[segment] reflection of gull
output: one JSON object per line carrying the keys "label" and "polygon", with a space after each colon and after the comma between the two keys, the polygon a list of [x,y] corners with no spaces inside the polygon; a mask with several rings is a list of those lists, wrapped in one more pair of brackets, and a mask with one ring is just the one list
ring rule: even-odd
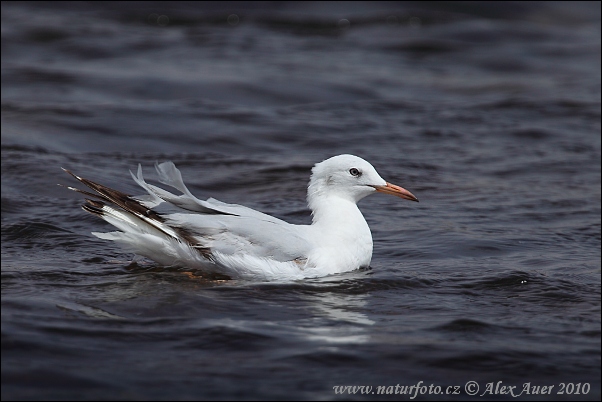
{"label": "reflection of gull", "polygon": [[83,207],[86,211],[99,216],[122,231],[94,234],[100,238],[115,241],[138,254],[148,257],[164,265],[179,265],[226,277],[256,280],[287,280],[321,276],[349,271],[370,265],[372,253],[372,237],[368,226],[356,203],[363,198],[377,191],[415,201],[419,200],[408,191],[385,181],[367,161],[353,155],[339,155],[314,165],[308,189],[308,203],[313,215],[312,225],[294,225],[244,206],[223,203],[214,199],[203,201],[193,196],[184,184],[179,170],[170,161],[156,166],[160,182],[184,193],[178,196],[144,181],[140,165],[136,176],[132,173],[133,178],[149,195],[133,197],[75,175],[78,180],[94,190],[97,194],[71,188],[92,198]]}
{"label": "reflection of gull", "polygon": [[311,340],[319,340],[335,344],[340,343],[365,343],[370,340],[370,336],[365,327],[374,325],[374,321],[368,318],[364,312],[366,305],[366,295],[353,295],[333,293],[312,296],[316,302],[314,306],[318,311],[316,315],[319,317],[326,317],[330,320],[335,321],[337,325],[318,325],[313,320],[311,327],[306,329],[310,332],[306,337]]}

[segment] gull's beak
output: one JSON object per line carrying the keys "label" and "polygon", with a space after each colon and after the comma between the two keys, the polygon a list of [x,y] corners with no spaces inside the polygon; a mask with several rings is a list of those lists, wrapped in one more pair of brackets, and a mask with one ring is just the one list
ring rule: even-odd
{"label": "gull's beak", "polygon": [[376,190],[376,191],[397,196],[401,198],[413,201],[419,202],[419,200],[409,191],[399,186],[386,182],[386,185],[372,185]]}

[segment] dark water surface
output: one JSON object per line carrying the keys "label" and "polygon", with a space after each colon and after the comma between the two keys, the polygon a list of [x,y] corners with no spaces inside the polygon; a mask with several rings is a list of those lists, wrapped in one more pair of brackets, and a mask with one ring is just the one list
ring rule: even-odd
{"label": "dark water surface", "polygon": [[[409,400],[411,395],[337,394],[333,387],[348,385],[390,386],[439,385],[442,395],[420,394],[414,399],[600,399],[600,180],[601,152],[600,3],[285,3],[50,3],[2,3],[2,399],[356,399]],[[55,184],[75,184],[59,167],[124,190],[136,192],[127,170],[165,160],[175,161],[194,194],[246,205],[298,224],[311,221],[304,199],[311,166],[329,156],[349,152],[370,160],[384,178],[407,188],[422,200],[417,204],[377,194],[359,203],[374,234],[372,269],[318,279],[287,283],[211,282],[194,273],[142,261],[131,266],[132,255],[90,235],[90,231],[110,231],[111,226],[80,210],[81,198]],[[500,381],[522,391],[525,384],[554,387],[550,395],[485,395],[488,383]],[[467,382],[477,381],[480,397],[468,397]],[[448,386],[456,386],[460,395],[445,395]]]}

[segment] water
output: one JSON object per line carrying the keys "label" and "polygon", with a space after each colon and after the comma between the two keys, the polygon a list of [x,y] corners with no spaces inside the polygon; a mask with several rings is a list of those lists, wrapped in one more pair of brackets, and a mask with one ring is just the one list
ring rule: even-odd
{"label": "water", "polygon": [[[520,393],[525,384],[554,387],[548,396],[521,394],[521,399],[600,399],[600,3],[351,3],[250,3],[245,10],[239,5],[171,3],[71,4],[60,3],[2,3],[2,399],[411,399],[409,394],[336,394],[334,386],[435,386],[442,394],[420,393],[415,399],[467,399],[468,381],[478,382],[480,399],[516,399],[487,392],[488,383],[502,381]],[[59,167],[129,192],[137,192],[127,172],[141,162],[149,175],[154,161],[174,160],[194,194],[246,205],[294,223],[310,222],[304,198],[311,165],[328,157],[349,152],[370,160],[385,179],[410,189],[422,202],[417,204],[378,194],[359,203],[373,232],[375,245],[371,269],[323,278],[282,284],[208,281],[195,272],[163,267],[145,260],[131,265],[132,256],[90,235],[90,231],[109,231],[109,225],[79,209],[81,198],[55,184],[76,184]]]}

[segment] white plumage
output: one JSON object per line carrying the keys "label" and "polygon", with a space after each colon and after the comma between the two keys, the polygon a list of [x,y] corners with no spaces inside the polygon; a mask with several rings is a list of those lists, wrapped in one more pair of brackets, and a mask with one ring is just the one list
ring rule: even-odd
{"label": "white plumage", "polygon": [[241,205],[223,203],[215,199],[201,200],[192,195],[183,182],[180,172],[171,161],[156,165],[160,182],[181,191],[183,195],[177,195],[145,182],[140,165],[136,175],[132,174],[133,179],[146,191],[148,195],[134,197],[71,174],[92,189],[97,193],[70,188],[91,197],[83,207],[87,211],[97,215],[116,227],[119,231],[93,234],[102,239],[115,241],[128,250],[168,266],[181,266],[219,276],[258,281],[292,280],[322,276],[350,271],[370,264],[373,245],[370,230],[356,203],[364,197],[378,191],[414,201],[419,201],[409,191],[386,182],[367,161],[352,155],[338,155],[313,166],[307,197],[308,205],[312,212],[312,225],[295,225]]}

